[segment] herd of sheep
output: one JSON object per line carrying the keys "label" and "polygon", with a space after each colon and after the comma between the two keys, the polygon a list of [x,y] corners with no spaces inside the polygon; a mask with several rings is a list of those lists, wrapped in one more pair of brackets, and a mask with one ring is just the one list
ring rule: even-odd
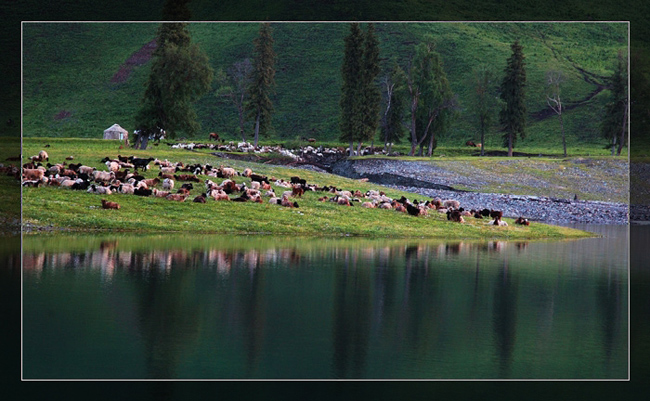
{"label": "herd of sheep", "polygon": [[[31,157],[29,162],[23,165],[22,186],[37,187],[46,185],[85,191],[106,196],[116,193],[163,198],[174,201],[184,202],[191,198],[193,202],[205,203],[209,200],[222,201],[269,203],[291,208],[299,208],[297,201],[307,191],[317,191],[323,193],[317,201],[332,202],[344,206],[360,205],[360,207],[393,210],[415,216],[423,216],[433,212],[446,214],[448,220],[461,223],[467,218],[491,218],[490,225],[508,226],[502,219],[502,212],[488,209],[476,210],[464,210],[457,200],[436,198],[424,201],[410,200],[403,196],[399,199],[390,198],[383,191],[371,190],[364,193],[358,190],[346,190],[332,186],[320,186],[309,183],[297,176],[291,177],[287,180],[255,174],[249,167],[240,172],[230,167],[195,164],[186,164],[153,158],[124,157],[120,155],[116,158],[107,157],[101,160],[106,166],[105,170],[85,165],[64,162],[55,164],[49,163],[49,156],[46,151],[41,151],[39,155]],[[120,204],[101,198],[102,209],[120,209]],[[140,173],[157,169],[158,173],[154,178],[146,178]],[[529,221],[520,217],[514,223],[529,226]],[[193,190],[198,190],[199,194],[191,196]]]}

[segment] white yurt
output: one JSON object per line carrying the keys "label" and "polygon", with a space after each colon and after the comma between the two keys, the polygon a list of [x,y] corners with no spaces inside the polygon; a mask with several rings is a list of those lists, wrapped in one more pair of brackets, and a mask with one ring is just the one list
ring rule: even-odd
{"label": "white yurt", "polygon": [[128,131],[123,128],[118,124],[113,124],[112,126],[105,130],[104,131],[103,139],[112,139],[121,140],[128,139]]}

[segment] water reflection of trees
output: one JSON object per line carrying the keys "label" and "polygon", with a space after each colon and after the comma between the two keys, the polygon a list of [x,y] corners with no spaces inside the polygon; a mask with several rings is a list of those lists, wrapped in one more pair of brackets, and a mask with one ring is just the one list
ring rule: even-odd
{"label": "water reflection of trees", "polygon": [[[496,355],[499,377],[511,377],[515,347],[521,347],[517,327],[535,327],[540,341],[550,337],[557,310],[559,271],[523,294],[520,286],[521,276],[513,266],[531,247],[524,243],[498,241],[470,242],[466,241],[429,243],[416,241],[394,244],[357,247],[346,245],[314,248],[282,247],[263,249],[220,249],[216,248],[132,250],[121,243],[107,241],[94,250],[55,253],[33,252],[24,255],[24,270],[37,276],[71,269],[93,272],[102,280],[127,283],[144,349],[149,377],[179,377],[179,367],[190,358],[215,358],[236,353],[224,347],[235,347],[241,359],[235,360],[232,370],[237,377],[261,377],[274,375],[262,366],[275,351],[273,342],[277,337],[280,305],[302,302],[295,291],[281,291],[287,276],[297,271],[316,283],[295,280],[313,287],[324,286],[331,295],[324,309],[331,313],[327,316],[310,316],[306,307],[291,311],[300,315],[282,316],[281,321],[295,320],[296,328],[282,332],[317,336],[315,320],[329,320],[332,351],[329,373],[336,378],[367,378],[378,347],[382,349],[381,359],[399,364],[417,363],[422,375],[446,375],[442,367],[428,361],[443,361],[469,353]],[[620,324],[625,308],[624,288],[621,282],[598,282],[598,290],[585,303],[592,302],[599,309],[604,347],[611,350],[620,338]],[[564,291],[582,287],[580,283],[570,282]],[[211,343],[209,356],[198,353]],[[131,280],[115,280],[123,275]],[[490,347],[492,352],[486,352],[480,347]],[[283,338],[290,345],[292,338]]]}

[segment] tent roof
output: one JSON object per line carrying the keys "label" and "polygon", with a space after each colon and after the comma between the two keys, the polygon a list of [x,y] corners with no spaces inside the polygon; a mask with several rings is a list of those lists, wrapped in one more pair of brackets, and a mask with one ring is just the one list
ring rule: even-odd
{"label": "tent roof", "polygon": [[113,124],[113,125],[105,130],[104,129],[105,134],[107,132],[119,131],[117,132],[127,133],[128,131],[123,128],[118,124]]}

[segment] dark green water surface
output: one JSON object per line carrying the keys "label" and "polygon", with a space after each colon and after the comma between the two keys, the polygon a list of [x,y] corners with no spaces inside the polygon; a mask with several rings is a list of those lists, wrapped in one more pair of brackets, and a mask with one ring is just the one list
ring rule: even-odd
{"label": "dark green water surface", "polygon": [[600,232],[604,238],[545,242],[442,242],[438,241],[206,236],[181,234],[112,236],[29,236],[23,242],[23,378],[28,379],[140,379],[163,378],[192,379],[590,379],[628,379],[628,226],[578,227]]}

